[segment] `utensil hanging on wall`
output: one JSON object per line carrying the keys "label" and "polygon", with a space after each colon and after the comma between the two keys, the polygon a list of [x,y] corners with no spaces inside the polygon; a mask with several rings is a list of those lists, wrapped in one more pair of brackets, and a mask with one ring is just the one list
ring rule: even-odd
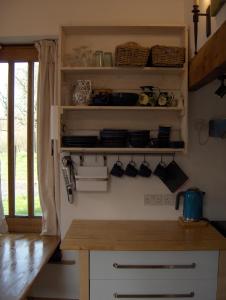
{"label": "utensil hanging on wall", "polygon": [[71,205],[73,202],[73,190],[77,189],[76,188],[76,186],[74,176],[74,167],[73,162],[69,153],[63,153],[62,156],[62,171],[65,183],[66,190],[68,199],[68,201]]}

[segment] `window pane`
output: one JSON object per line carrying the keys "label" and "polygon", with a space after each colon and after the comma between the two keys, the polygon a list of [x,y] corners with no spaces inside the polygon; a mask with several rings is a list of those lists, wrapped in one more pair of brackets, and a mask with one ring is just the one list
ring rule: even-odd
{"label": "window pane", "polygon": [[0,63],[0,142],[0,166],[1,186],[4,212],[7,216],[8,212],[8,166],[7,139],[7,135],[8,131],[7,127],[8,105],[8,63]]}
{"label": "window pane", "polygon": [[28,208],[27,201],[28,203],[27,190],[27,103],[28,81],[28,63],[15,63],[15,74],[14,83],[15,87],[14,100],[14,111],[15,109],[14,118],[15,125],[14,129],[15,149],[15,215],[28,215]]}
{"label": "window pane", "polygon": [[34,201],[35,201],[34,205],[35,213],[34,211],[35,216],[39,216],[42,215],[40,204],[39,192],[38,187],[37,165],[37,94],[38,74],[39,64],[37,61],[34,65]]}

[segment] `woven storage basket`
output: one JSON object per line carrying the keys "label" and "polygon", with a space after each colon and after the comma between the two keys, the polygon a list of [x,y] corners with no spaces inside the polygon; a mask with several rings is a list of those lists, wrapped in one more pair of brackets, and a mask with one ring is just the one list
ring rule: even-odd
{"label": "woven storage basket", "polygon": [[134,42],[130,42],[120,45],[118,45],[115,50],[115,65],[118,66],[137,66],[144,67],[146,64],[148,59],[149,53],[149,48],[145,48]]}
{"label": "woven storage basket", "polygon": [[167,67],[183,67],[183,65],[185,61],[185,48],[179,47],[169,47],[156,45],[151,48],[151,56],[152,66]]}

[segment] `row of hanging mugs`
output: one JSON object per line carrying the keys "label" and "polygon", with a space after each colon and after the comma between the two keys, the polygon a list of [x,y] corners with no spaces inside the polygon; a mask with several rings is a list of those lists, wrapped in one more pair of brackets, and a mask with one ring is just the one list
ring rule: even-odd
{"label": "row of hanging mugs", "polygon": [[124,175],[131,177],[141,176],[146,178],[150,177],[152,173],[160,179],[167,187],[170,191],[174,193],[178,189],[189,179],[188,177],[177,163],[176,163],[174,154],[171,162],[167,164],[165,163],[162,156],[160,161],[157,165],[153,172],[152,171],[148,162],[144,159],[138,168],[136,162],[131,158],[130,162],[124,167],[122,162],[118,159],[114,164],[110,172],[111,176],[121,177]]}
{"label": "row of hanging mugs", "polygon": [[118,159],[113,166],[110,173],[111,173],[111,175],[118,177],[123,177],[121,176],[126,175],[130,177],[135,177],[138,175],[144,177],[150,177],[152,173],[152,171],[148,162],[144,159],[139,168],[138,168],[136,163],[132,158],[125,168],[124,167],[122,162]]}

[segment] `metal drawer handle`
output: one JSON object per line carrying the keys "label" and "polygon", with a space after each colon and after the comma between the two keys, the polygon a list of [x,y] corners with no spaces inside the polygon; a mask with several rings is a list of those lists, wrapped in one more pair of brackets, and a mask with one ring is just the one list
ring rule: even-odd
{"label": "metal drawer handle", "polygon": [[117,269],[194,269],[196,266],[196,264],[194,263],[186,265],[123,265],[115,263],[113,263],[113,267]]}
{"label": "metal drawer handle", "polygon": [[193,292],[192,292],[188,294],[119,294],[115,293],[114,296],[114,298],[118,299],[123,298],[121,299],[132,298],[138,298],[145,299],[149,298],[151,299],[156,298],[160,299],[173,298],[194,298],[195,293]]}

